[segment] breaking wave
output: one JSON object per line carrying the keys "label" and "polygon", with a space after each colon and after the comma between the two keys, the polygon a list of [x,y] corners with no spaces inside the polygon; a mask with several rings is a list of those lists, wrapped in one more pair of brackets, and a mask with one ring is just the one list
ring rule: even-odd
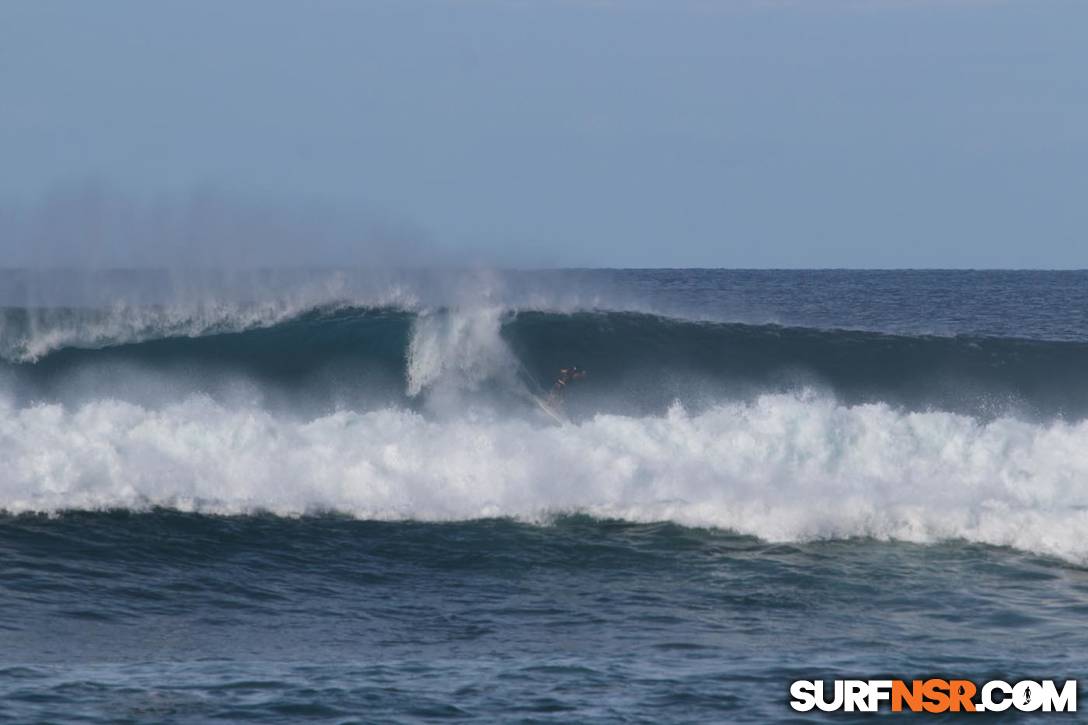
{"label": "breaking wave", "polygon": [[[272,513],[287,516],[332,512],[365,519],[440,521],[503,517],[541,523],[566,513],[727,529],[777,542],[857,537],[925,542],[958,540],[1011,546],[1088,564],[1088,342],[989,336],[942,336],[715,321],[596,307],[591,298],[548,304],[526,288],[517,304],[477,293],[472,304],[436,303],[393,286],[367,298],[329,284],[256,303],[197,295],[197,305],[6,307],[0,313],[0,508],[13,514],[166,507],[211,514]],[[568,388],[558,421],[537,406],[559,368],[572,364],[588,369],[589,377]]]}
{"label": "breaking wave", "polygon": [[603,414],[561,426],[487,415],[442,421],[401,407],[362,412],[344,410],[301,422],[260,408],[230,408],[200,395],[154,410],[130,403],[104,400],[73,407],[53,404],[0,408],[0,444],[5,464],[0,480],[0,509],[13,513],[168,507],[211,514],[272,513],[289,516],[331,511],[365,519],[438,521],[501,517],[540,522],[569,511],[640,522],[668,520],[691,526],[718,527],[775,541],[860,537],[926,542],[957,539],[1018,548],[1088,563],[1088,422],[1039,424],[1006,417],[986,421],[947,412],[905,412],[883,404],[848,406],[811,393],[762,395],[750,402],[723,403],[694,414],[676,403],[662,415],[637,417]]}
{"label": "breaking wave", "polygon": [[1075,421],[1088,415],[1088,343],[992,337],[909,336],[867,332],[686,320],[638,312],[525,310],[494,306],[419,309],[402,305],[365,306],[331,305],[300,310],[284,303],[260,308],[231,308],[198,316],[142,311],[143,318],[106,313],[109,329],[80,317],[93,314],[55,311],[52,323],[19,321],[19,311],[9,311],[0,379],[19,401],[73,400],[73,386],[135,402],[133,381],[143,375],[154,381],[149,387],[172,387],[171,397],[199,392],[221,398],[224,385],[242,380],[259,396],[274,397],[287,391],[310,402],[309,412],[338,405],[373,407],[391,404],[413,405],[429,396],[450,398],[450,406],[467,405],[465,394],[520,398],[546,390],[558,369],[574,363],[590,370],[591,377],[570,400],[571,414],[584,416],[599,412],[658,415],[676,399],[695,410],[723,400],[750,400],[762,393],[817,389],[849,405],[880,402],[917,411],[936,409],[990,418],[1011,414],[1042,420],[1060,417]]}

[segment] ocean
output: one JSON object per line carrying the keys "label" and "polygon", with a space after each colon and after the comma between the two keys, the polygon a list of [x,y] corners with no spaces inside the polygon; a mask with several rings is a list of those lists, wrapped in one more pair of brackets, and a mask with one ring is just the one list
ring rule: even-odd
{"label": "ocean", "polygon": [[[7,271],[0,274],[0,716],[3,722],[732,722],[855,722],[873,715],[793,711],[788,704],[793,680],[966,678],[974,681],[1088,678],[1088,273],[991,271],[488,270],[102,271]],[[573,364],[589,373],[565,387],[554,419],[539,408],[561,369]],[[1021,722],[1031,716],[1009,710],[971,720]]]}

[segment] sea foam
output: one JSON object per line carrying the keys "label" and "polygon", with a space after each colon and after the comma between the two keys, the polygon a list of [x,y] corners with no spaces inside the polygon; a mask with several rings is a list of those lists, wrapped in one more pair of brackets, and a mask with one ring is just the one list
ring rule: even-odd
{"label": "sea foam", "polygon": [[304,421],[256,408],[230,408],[200,395],[157,409],[106,399],[71,408],[56,403],[24,407],[0,402],[0,508],[12,513],[164,507],[226,515],[266,512],[288,516],[331,511],[366,519],[443,521],[502,516],[544,523],[557,513],[575,512],[642,522],[668,520],[691,526],[719,527],[777,542],[856,537],[928,542],[955,539],[1015,547],[1086,564],[1088,554],[1088,422],[1037,424],[1009,417],[988,421],[942,412],[904,412],[882,404],[847,406],[810,394],[762,396],[751,402],[724,404],[693,415],[676,404],[665,415],[648,417],[605,415],[561,426],[517,418],[468,415],[440,420],[398,407],[366,412],[343,411]]}

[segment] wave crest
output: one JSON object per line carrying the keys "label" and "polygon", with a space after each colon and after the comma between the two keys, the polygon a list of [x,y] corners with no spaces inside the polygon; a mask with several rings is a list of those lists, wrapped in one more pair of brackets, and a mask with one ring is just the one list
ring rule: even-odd
{"label": "wave crest", "polygon": [[[203,307],[195,313],[175,310],[164,316],[138,310],[118,312],[100,323],[57,325],[19,353],[36,363],[0,363],[0,374],[22,400],[72,400],[59,393],[92,378],[101,394],[144,403],[117,382],[142,371],[184,391],[214,394],[224,381],[244,379],[273,399],[286,391],[312,399],[311,410],[337,400],[352,405],[371,397],[363,386],[382,386],[382,401],[393,387],[407,406],[422,398],[448,397],[457,406],[467,397],[489,395],[524,399],[527,391],[543,392],[560,368],[575,364],[590,371],[590,378],[569,402],[579,417],[599,412],[647,413],[663,411],[674,398],[693,408],[724,400],[751,400],[756,394],[818,388],[849,404],[881,402],[914,410],[938,409],[990,418],[1010,413],[1039,419],[1088,417],[1088,343],[1007,338],[910,337],[868,332],[688,321],[636,312],[548,312],[487,305],[408,309],[400,305],[309,307],[281,304],[263,307]],[[39,355],[77,339],[85,346],[114,344],[100,349],[70,349]]]}

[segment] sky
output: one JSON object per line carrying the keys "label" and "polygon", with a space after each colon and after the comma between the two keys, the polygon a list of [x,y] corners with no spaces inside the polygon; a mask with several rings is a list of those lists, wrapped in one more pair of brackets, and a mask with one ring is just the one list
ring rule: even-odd
{"label": "sky", "polygon": [[[307,260],[308,220],[355,218],[360,232],[425,264],[433,257],[510,266],[703,267],[919,267],[1088,268],[1088,3],[1081,0],[323,0],[288,2],[281,0],[4,0],[0,5],[0,259],[59,264],[118,227],[87,222],[103,203],[139,218],[139,244],[153,251],[164,238],[248,234],[245,260],[280,259]],[[290,214],[298,234],[267,234],[264,210]],[[35,243],[41,226],[63,229],[65,243]],[[349,247],[355,227],[340,221],[334,249]],[[155,260],[126,246],[120,263]],[[155,219],[186,217],[187,235]],[[214,207],[218,222],[193,218]]]}

